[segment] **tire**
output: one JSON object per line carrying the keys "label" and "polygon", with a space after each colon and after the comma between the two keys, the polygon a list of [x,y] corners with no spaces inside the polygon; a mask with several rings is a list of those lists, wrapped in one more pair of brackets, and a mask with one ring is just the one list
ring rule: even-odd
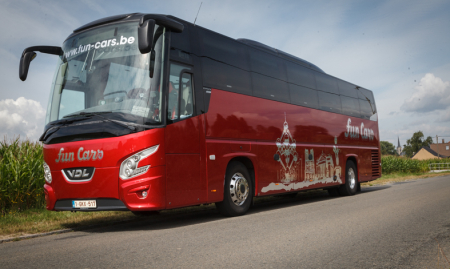
{"label": "tire", "polygon": [[347,161],[346,165],[345,180],[345,184],[341,185],[339,189],[339,193],[344,196],[350,196],[356,194],[358,187],[357,174],[357,170],[355,164],[351,161]]}
{"label": "tire", "polygon": [[328,193],[331,197],[336,197],[340,196],[339,189],[340,188],[329,188],[331,189],[327,189]]}
{"label": "tire", "polygon": [[222,202],[216,203],[216,207],[221,214],[225,216],[231,217],[243,215],[248,211],[252,203],[253,195],[252,191],[253,189],[253,185],[252,180],[249,173],[246,168],[242,163],[238,162],[231,162],[228,168],[226,174],[224,189],[224,198]]}

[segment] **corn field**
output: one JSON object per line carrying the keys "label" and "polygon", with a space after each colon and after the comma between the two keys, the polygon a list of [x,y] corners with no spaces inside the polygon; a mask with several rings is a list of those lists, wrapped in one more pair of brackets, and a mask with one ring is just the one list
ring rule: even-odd
{"label": "corn field", "polygon": [[17,139],[8,142],[5,138],[4,142],[0,142],[0,216],[12,211],[19,211],[31,208],[43,208],[45,204],[45,200],[43,188],[44,183],[43,158],[42,146],[39,142],[35,143],[28,141],[21,141]]}
{"label": "corn field", "polygon": [[409,158],[390,156],[384,156],[381,158],[382,164],[382,174],[401,173],[422,173],[429,172],[429,163],[450,163],[450,158],[445,159],[441,159],[417,160],[409,159]]}

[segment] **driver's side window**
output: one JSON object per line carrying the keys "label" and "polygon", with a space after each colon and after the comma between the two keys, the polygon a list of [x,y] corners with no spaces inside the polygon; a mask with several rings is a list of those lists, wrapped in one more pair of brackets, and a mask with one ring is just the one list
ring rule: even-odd
{"label": "driver's side window", "polygon": [[[168,111],[168,120],[174,120],[187,118],[192,116],[193,114],[194,103],[192,77],[191,73],[192,68],[187,66],[181,65],[175,63],[171,63],[170,68],[169,86]],[[181,84],[180,81],[180,74],[181,76]]]}

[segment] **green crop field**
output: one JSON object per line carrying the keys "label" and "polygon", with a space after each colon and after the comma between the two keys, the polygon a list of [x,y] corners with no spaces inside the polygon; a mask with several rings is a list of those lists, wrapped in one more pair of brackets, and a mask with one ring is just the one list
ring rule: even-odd
{"label": "green crop field", "polygon": [[450,163],[450,158],[444,159],[415,160],[403,157],[387,156],[383,156],[381,160],[382,160],[382,174],[403,173],[425,173],[430,171],[429,166],[430,163]]}
{"label": "green crop field", "polygon": [[43,160],[42,145],[39,143],[35,143],[28,141],[20,141],[19,139],[8,141],[5,139],[0,145],[0,214],[4,215],[12,211],[16,212],[32,208],[43,208],[45,204],[45,199],[43,189],[44,181]]}

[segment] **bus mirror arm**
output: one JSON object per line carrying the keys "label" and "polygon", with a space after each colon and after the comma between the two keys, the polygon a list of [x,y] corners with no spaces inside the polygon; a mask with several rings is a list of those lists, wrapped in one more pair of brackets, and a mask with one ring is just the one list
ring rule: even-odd
{"label": "bus mirror arm", "polygon": [[21,57],[20,61],[19,72],[19,78],[23,81],[25,81],[27,77],[28,72],[30,63],[36,56],[35,50],[36,51],[37,51],[48,54],[58,55],[62,55],[62,51],[61,47],[51,46],[32,46],[34,47],[29,47],[24,50]]}

